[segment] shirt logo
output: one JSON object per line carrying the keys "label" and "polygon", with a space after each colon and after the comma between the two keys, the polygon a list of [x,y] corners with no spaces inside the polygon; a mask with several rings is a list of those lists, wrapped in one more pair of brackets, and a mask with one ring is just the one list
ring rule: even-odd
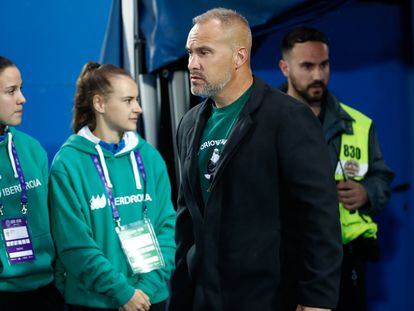
{"label": "shirt logo", "polygon": [[95,210],[105,208],[107,204],[107,200],[104,194],[100,195],[102,196],[96,195],[98,196],[92,196],[92,198],[90,200],[90,206],[91,210]]}
{"label": "shirt logo", "polygon": [[216,167],[217,167],[217,163],[220,158],[220,153],[219,149],[215,148],[210,159],[207,164],[207,173],[203,176],[208,180],[210,180],[215,171]]}
{"label": "shirt logo", "polygon": [[216,140],[212,140],[204,142],[200,147],[200,151],[204,150],[206,148],[218,146],[223,145],[225,145],[227,141],[227,139],[220,139]]}

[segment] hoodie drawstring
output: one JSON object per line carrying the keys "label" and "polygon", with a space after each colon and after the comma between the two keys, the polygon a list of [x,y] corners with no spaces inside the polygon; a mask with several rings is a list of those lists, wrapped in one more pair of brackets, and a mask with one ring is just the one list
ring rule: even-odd
{"label": "hoodie drawstring", "polygon": [[8,153],[9,157],[13,170],[14,174],[14,178],[18,178],[19,177],[17,171],[15,162],[12,151],[12,133],[10,132],[8,132]]}
{"label": "hoodie drawstring", "polygon": [[109,188],[113,188],[112,184],[110,180],[108,171],[103,153],[101,148],[99,144],[95,145],[95,149],[97,150],[99,157],[100,162],[103,169],[104,176],[106,181]]}
{"label": "hoodie drawstring", "polygon": [[[102,150],[100,144],[99,146],[98,144],[94,146],[98,153],[100,162],[102,167],[105,179],[109,188],[113,188],[109,175],[108,170]],[[136,188],[138,190],[142,189],[142,186],[138,170],[137,163],[134,151],[130,151],[130,158],[134,176]]]}
{"label": "hoodie drawstring", "polygon": [[139,174],[138,171],[137,163],[134,151],[131,151],[130,154],[131,165],[132,165],[134,177],[135,179],[136,189],[140,190],[142,187]]}

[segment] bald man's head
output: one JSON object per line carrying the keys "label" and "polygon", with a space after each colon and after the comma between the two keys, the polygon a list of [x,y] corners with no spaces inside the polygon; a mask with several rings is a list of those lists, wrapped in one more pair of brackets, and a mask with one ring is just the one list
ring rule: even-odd
{"label": "bald man's head", "polygon": [[250,64],[251,36],[250,28],[246,19],[234,11],[220,8],[209,11],[193,19],[194,25],[190,31],[187,38],[186,47],[189,56],[188,61],[188,67],[190,74],[191,90],[193,94],[203,97],[212,97],[218,107],[226,105],[232,102],[246,90],[252,83],[253,79]]}
{"label": "bald man's head", "polygon": [[240,14],[233,10],[222,8],[215,8],[204,13],[192,19],[194,25],[207,23],[212,20],[215,20],[219,22],[223,30],[223,34],[226,36],[223,39],[230,43],[233,49],[244,47],[248,52],[250,59],[250,55],[252,43],[252,36],[250,28],[247,20]]}

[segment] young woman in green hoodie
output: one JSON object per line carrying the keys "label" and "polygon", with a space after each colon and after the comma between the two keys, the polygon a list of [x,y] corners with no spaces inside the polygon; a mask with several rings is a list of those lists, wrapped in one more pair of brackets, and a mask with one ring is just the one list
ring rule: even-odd
{"label": "young woman in green hoodie", "polygon": [[58,283],[70,310],[92,310],[99,309],[160,311],[165,309],[165,302],[169,296],[167,283],[173,268],[175,248],[174,235],[175,213],[171,202],[170,187],[166,166],[160,154],[136,132],[138,118],[142,111],[138,101],[138,90],[136,82],[124,70],[112,65],[105,65],[89,62],[84,67],[78,79],[74,105],[73,128],[74,132],[60,149],[52,163],[49,193],[51,208],[52,230],[59,259],[65,271],[61,276]]}
{"label": "young woman in green hoodie", "polygon": [[15,129],[22,121],[23,106],[26,101],[21,89],[22,85],[22,78],[19,70],[13,62],[4,57],[0,56],[0,223],[1,229],[0,252],[0,310],[23,310],[27,309],[46,310],[63,310],[63,301],[60,294],[53,284],[53,263],[55,256],[55,252],[51,236],[47,200],[48,164],[46,152],[35,139]]}

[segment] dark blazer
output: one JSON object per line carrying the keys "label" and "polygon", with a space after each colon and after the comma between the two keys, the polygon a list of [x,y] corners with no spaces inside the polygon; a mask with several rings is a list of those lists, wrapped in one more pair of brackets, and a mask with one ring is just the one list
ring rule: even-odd
{"label": "dark blazer", "polygon": [[[296,299],[302,305],[320,307],[334,307],[337,301],[342,253],[340,233],[337,194],[327,148],[319,122],[308,107],[255,78],[251,96],[234,126],[223,151],[211,183],[209,198],[204,207],[200,186],[198,168],[198,150],[203,129],[211,113],[212,100],[207,100],[189,111],[182,119],[177,134],[177,144],[182,172],[176,226],[176,269],[173,275],[170,310],[179,311],[193,310],[200,311],[254,310],[267,311],[282,310],[281,285],[285,259],[285,250],[293,246],[301,250],[297,268],[301,275]],[[296,245],[288,245],[290,232],[302,238]]]}

